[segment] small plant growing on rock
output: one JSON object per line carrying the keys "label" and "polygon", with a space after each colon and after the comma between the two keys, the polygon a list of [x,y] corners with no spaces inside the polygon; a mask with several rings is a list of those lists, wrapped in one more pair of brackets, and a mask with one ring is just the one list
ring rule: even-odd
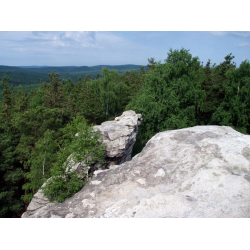
{"label": "small plant growing on rock", "polygon": [[[88,171],[90,164],[96,162],[96,161],[103,162],[103,157],[105,152],[105,148],[100,135],[93,131],[92,127],[87,125],[85,118],[76,117],[73,121],[61,130],[64,134],[64,142],[62,146],[57,155],[57,160],[54,164],[51,171],[52,177],[47,181],[46,185],[42,188],[45,196],[51,200],[51,201],[62,202],[72,196],[79,191],[80,191],[83,186],[87,184],[88,180]],[[75,163],[80,163],[85,171],[82,173],[77,172],[72,170],[72,165],[77,164]]]}

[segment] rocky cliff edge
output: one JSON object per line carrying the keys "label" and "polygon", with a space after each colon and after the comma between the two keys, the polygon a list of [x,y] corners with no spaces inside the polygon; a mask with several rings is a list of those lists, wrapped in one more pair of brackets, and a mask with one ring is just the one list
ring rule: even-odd
{"label": "rocky cliff edge", "polygon": [[95,171],[94,176],[84,188],[73,197],[60,204],[51,204],[40,209],[33,213],[27,212],[24,217],[73,218],[151,218],[250,218],[250,136],[242,134],[229,127],[219,126],[197,126],[183,129],[161,132],[154,136],[147,144],[141,153],[132,158],[132,160],[119,165],[114,165],[109,169]]}

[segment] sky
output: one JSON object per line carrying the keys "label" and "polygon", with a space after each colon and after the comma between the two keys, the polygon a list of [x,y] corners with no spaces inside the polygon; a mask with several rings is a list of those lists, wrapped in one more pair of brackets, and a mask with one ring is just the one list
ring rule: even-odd
{"label": "sky", "polygon": [[32,65],[43,66],[83,66],[108,65],[122,65],[126,64],[147,65],[147,59],[152,57],[157,61],[163,62],[167,57],[170,48],[178,50],[182,48],[188,49],[193,56],[198,56],[200,60],[205,64],[210,59],[212,63],[218,64],[223,62],[225,56],[231,53],[235,56],[234,60],[238,67],[243,60],[250,60],[250,32],[238,31],[234,32],[230,31],[225,32],[221,31],[122,31],[65,31],[0,31],[0,65],[17,66],[28,66]]}

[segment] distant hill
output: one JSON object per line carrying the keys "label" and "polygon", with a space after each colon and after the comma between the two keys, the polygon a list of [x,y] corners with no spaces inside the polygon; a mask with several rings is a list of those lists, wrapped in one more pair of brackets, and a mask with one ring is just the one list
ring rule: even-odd
{"label": "distant hill", "polygon": [[50,67],[48,66],[38,66],[35,65],[31,66],[18,66],[16,67],[25,68],[39,68]]}
{"label": "distant hill", "polygon": [[[111,69],[114,69],[123,74],[127,71],[140,71],[140,65],[126,64],[128,65],[108,65],[86,66],[66,66],[62,67],[48,66],[8,66],[0,65],[0,81],[2,81],[2,78],[5,76],[9,77],[11,83],[15,88],[20,85],[22,85],[23,89],[29,91],[40,86],[40,81],[41,79],[46,82],[49,82],[48,72],[49,74],[55,70],[59,74],[60,78],[65,79],[71,78],[75,83],[80,76],[83,80],[87,74],[91,79],[92,75],[95,78],[99,73],[101,77],[101,69],[104,67]],[[3,87],[1,83],[0,84],[0,98],[1,100],[2,91]]]}
{"label": "distant hill", "polygon": [[123,74],[127,71],[133,71],[131,70],[139,71],[141,66],[137,65],[128,64],[129,65],[104,65],[90,66],[92,67],[86,66],[66,66],[62,67],[48,66],[24,66],[20,67],[14,66],[16,67],[10,66],[0,66],[0,81],[5,75],[10,78],[10,82],[14,85],[23,85],[36,84],[40,83],[41,77],[45,81],[49,81],[48,74],[55,70],[60,76],[60,78],[64,78],[66,79],[71,78],[75,83],[80,75],[83,79],[87,75],[95,77],[99,73],[101,76],[101,69],[104,67],[111,69],[114,69]]}

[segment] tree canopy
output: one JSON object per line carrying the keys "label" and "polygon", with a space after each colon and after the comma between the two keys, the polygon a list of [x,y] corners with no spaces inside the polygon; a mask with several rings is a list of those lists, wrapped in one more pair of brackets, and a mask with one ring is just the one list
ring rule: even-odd
{"label": "tree canopy", "polygon": [[139,153],[148,140],[158,132],[166,130],[183,128],[198,125],[206,125],[210,124],[231,126],[241,132],[249,134],[249,105],[250,83],[249,79],[250,67],[249,61],[244,61],[238,69],[233,61],[234,56],[230,54],[225,57],[225,61],[217,66],[211,66],[210,59],[204,67],[197,57],[193,57],[188,50],[183,48],[180,50],[170,50],[164,63],[155,63],[154,60],[149,60],[153,65],[146,75],[144,83],[138,92],[129,103],[126,108],[127,110],[131,109],[138,113],[142,113],[143,119],[137,139],[134,153]]}
{"label": "tree canopy", "polygon": [[85,159],[101,161],[104,150],[98,136],[93,134],[91,129],[92,125],[99,124],[107,120],[113,120],[117,116],[121,115],[123,111],[131,109],[143,115],[143,120],[140,126],[133,152],[133,155],[140,152],[148,140],[157,133],[162,131],[183,128],[198,125],[219,125],[230,126],[239,131],[246,134],[250,134],[250,61],[243,61],[238,68],[233,61],[234,57],[231,53],[226,55],[223,62],[218,65],[212,64],[210,60],[203,66],[198,57],[193,57],[187,48],[178,50],[170,49],[164,63],[156,62],[154,58],[149,58],[147,68],[141,66],[139,72],[135,70],[127,71],[123,74],[115,70],[103,67],[100,74],[75,78],[61,79],[59,74],[55,70],[48,74],[48,82],[41,80],[40,86],[29,92],[25,91],[25,86],[20,86],[16,92],[11,84],[11,75],[2,76],[2,98],[0,105],[0,217],[20,217],[27,207],[31,199],[46,180],[50,179],[44,190],[45,194],[52,199],[61,202],[82,188],[88,180],[88,175],[82,179],[72,172],[66,170],[70,157],[76,161],[83,162],[87,167],[90,162]]}

